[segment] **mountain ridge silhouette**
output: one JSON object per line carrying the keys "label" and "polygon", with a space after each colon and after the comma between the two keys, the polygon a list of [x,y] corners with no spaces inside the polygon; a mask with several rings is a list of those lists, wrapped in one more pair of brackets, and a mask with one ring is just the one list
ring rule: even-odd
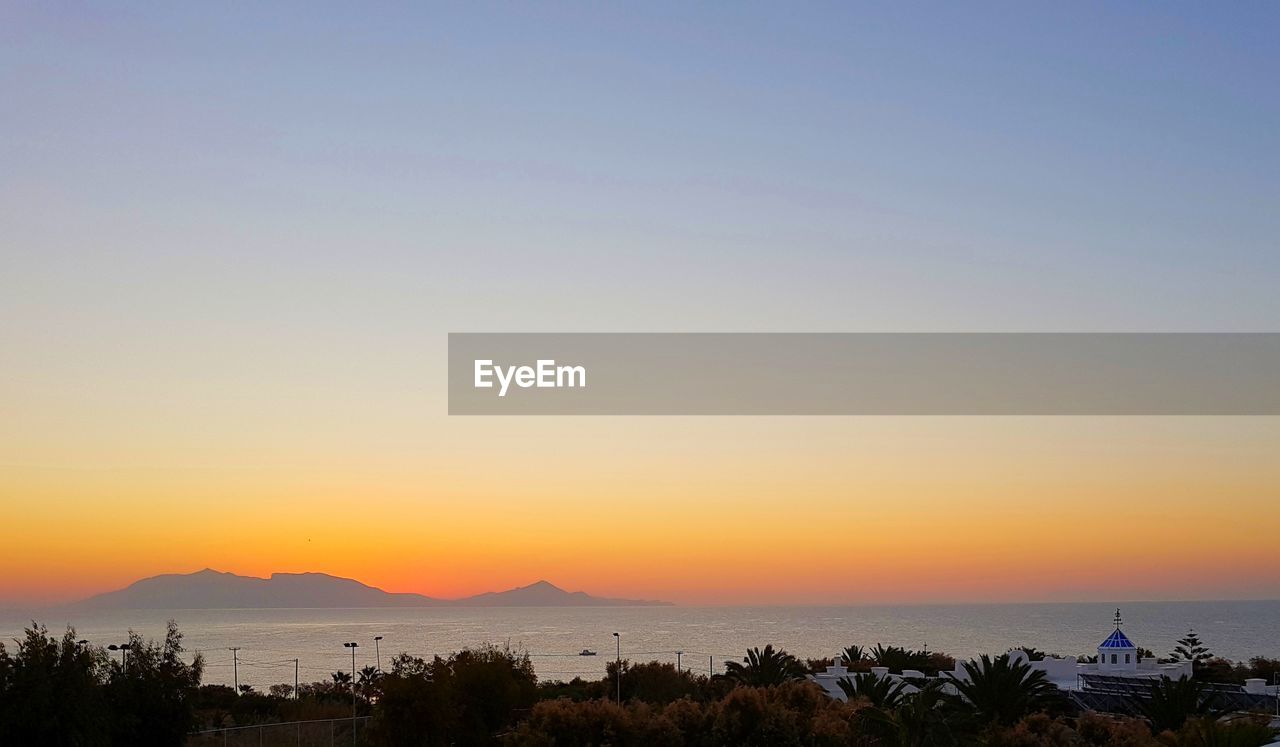
{"label": "mountain ridge silhouette", "polygon": [[473,606],[489,607],[502,606],[670,606],[669,602],[598,597],[579,591],[567,591],[545,580],[503,591],[492,591],[456,599],[445,599],[413,593],[389,592],[353,579],[317,572],[275,572],[266,578],[247,576],[206,568],[192,573],[167,573],[140,579],[123,588],[94,595],[62,606],[77,609],[182,609],[347,608],[371,607],[382,608]]}

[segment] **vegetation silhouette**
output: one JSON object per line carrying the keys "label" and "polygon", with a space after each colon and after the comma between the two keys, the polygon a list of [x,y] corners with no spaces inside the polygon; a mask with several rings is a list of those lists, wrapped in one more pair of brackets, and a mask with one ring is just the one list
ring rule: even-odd
{"label": "vegetation silhouette", "polygon": [[1178,640],[1170,655],[1171,661],[1190,661],[1196,667],[1213,658],[1212,652],[1203,644],[1195,630],[1191,628],[1186,635]]}
{"label": "vegetation silhouette", "polygon": [[1172,738],[1179,747],[1250,747],[1272,744],[1277,731],[1268,725],[1266,718],[1254,716],[1246,716],[1223,721],[1213,717],[1201,717],[1189,719]]}
{"label": "vegetation silhouette", "polygon": [[955,702],[947,696],[940,682],[932,681],[914,693],[900,697],[895,702],[878,705],[873,702],[868,708],[858,712],[858,723],[877,744],[896,747],[921,747],[932,745],[943,747],[959,743],[952,711]]}
{"label": "vegetation silhouette", "polygon": [[1040,649],[1030,646],[1019,646],[1009,649],[1007,653],[1011,654],[1015,652],[1020,651],[1024,653],[1029,661],[1042,661],[1051,656]]}
{"label": "vegetation silhouette", "polygon": [[1060,690],[1048,680],[1043,671],[1032,669],[1029,663],[1014,660],[1007,653],[993,658],[988,655],[981,656],[979,660],[964,662],[962,666],[967,678],[951,677],[950,683],[965,706],[969,716],[981,724],[994,724],[1009,725],[1034,712],[1060,712],[1067,706]]}
{"label": "vegetation silhouette", "polygon": [[[770,645],[748,650],[742,662],[731,662],[726,677],[698,675],[663,662],[613,662],[601,678],[538,682],[527,654],[489,645],[426,659],[403,654],[391,658],[389,671],[365,666],[352,682],[351,672],[336,672],[325,681],[234,690],[226,685],[200,685],[203,658],[184,660],[181,634],[172,622],[159,643],[130,634],[125,658],[79,640],[72,629],[57,639],[34,622],[12,650],[0,645],[0,744],[105,747],[220,744],[222,735],[192,737],[193,730],[322,719],[344,722],[353,714],[372,717],[359,737],[366,745],[611,745],[711,747],[722,745],[992,745],[998,747],[1042,745],[1132,745],[1138,747],[1267,744],[1275,734],[1264,718],[1237,714],[1222,719],[1204,683],[1192,678],[1158,683],[1149,695],[1129,704],[1140,717],[1068,712],[1059,691],[1024,662],[988,656],[962,664],[964,677],[902,680],[860,671],[839,683],[848,700],[829,697],[792,655]],[[301,739],[301,730],[236,732],[264,745]],[[862,664],[901,657],[904,649],[878,645],[867,658],[848,657]],[[624,702],[613,701],[620,680]],[[1274,667],[1274,660],[1258,659],[1257,666]]]}
{"label": "vegetation silhouette", "polygon": [[892,672],[900,673],[906,670],[915,670],[930,676],[936,675],[940,671],[947,671],[954,668],[955,661],[952,657],[925,649],[913,650],[893,645],[888,646],[878,643],[866,652],[866,656],[875,666],[888,668]]}
{"label": "vegetation silhouette", "polygon": [[868,659],[866,649],[862,646],[854,644],[847,647],[842,651],[842,658],[848,667],[852,667],[865,661]]}
{"label": "vegetation silhouette", "polygon": [[907,683],[900,680],[877,676],[871,673],[859,673],[852,678],[844,677],[836,682],[848,699],[862,698],[870,705],[879,709],[892,709],[898,707],[904,699]]}
{"label": "vegetation silhouette", "polygon": [[775,650],[771,644],[762,649],[754,648],[748,650],[742,662],[726,662],[724,677],[737,684],[753,686],[762,686],[779,685],[789,681],[801,679],[806,675],[805,667],[793,656],[783,650]]}
{"label": "vegetation silhouette", "polygon": [[537,700],[537,681],[528,655],[493,646],[484,646],[476,649],[466,649],[447,658],[436,657],[430,661],[404,654],[394,657],[391,670],[378,677],[379,693],[369,737],[373,743],[382,745],[459,744],[485,744],[494,740],[528,712]]}
{"label": "vegetation silhouette", "polygon": [[182,660],[182,635],[170,620],[163,642],[156,643],[129,632],[123,659],[112,659],[103,648],[78,640],[70,627],[60,639],[50,636],[46,628],[33,622],[12,653],[0,643],[0,745],[137,745],[141,746],[181,744],[196,724],[192,700],[203,672],[203,659],[198,654],[190,664]]}
{"label": "vegetation silhouette", "polygon": [[1213,713],[1214,694],[1205,691],[1204,684],[1185,675],[1177,679],[1163,678],[1152,683],[1147,698],[1130,698],[1135,711],[1144,717],[1150,724],[1153,731],[1158,732],[1180,729],[1187,720],[1195,716]]}

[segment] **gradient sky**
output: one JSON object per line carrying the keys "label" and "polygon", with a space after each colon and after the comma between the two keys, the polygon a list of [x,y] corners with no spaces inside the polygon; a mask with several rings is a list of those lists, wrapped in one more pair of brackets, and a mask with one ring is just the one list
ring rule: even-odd
{"label": "gradient sky", "polygon": [[0,549],[0,601],[63,601],[152,574],[212,567],[246,574],[318,569],[390,588],[449,597],[547,579],[573,589],[695,603],[1280,597],[1280,418],[451,418],[444,415],[447,331],[1269,331],[1280,328],[1280,46],[1280,6],[1264,3],[1089,7],[1018,3],[953,5],[469,4],[434,6],[5,3],[0,9],[0,504],[8,531]]}

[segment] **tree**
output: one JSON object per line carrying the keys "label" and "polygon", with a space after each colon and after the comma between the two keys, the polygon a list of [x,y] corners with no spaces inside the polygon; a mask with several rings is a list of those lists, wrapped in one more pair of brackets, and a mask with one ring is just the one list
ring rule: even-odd
{"label": "tree", "polygon": [[268,692],[271,697],[281,699],[287,699],[293,697],[294,693],[294,686],[287,684],[274,684],[269,686]]}
{"label": "tree", "polygon": [[75,631],[69,627],[60,640],[50,636],[46,628],[33,622],[12,654],[0,643],[0,744],[65,746],[76,745],[92,746],[110,744],[110,714],[103,687],[109,670],[105,654],[101,648],[84,645],[76,640]]}
{"label": "tree", "polygon": [[942,672],[953,671],[956,663],[954,658],[949,655],[942,652],[930,652],[927,656],[924,666],[915,668],[922,669],[928,676],[935,676]]}
{"label": "tree", "polygon": [[766,686],[782,684],[789,681],[801,679],[805,676],[804,666],[794,657],[783,650],[775,650],[771,644],[762,649],[756,648],[749,649],[742,662],[727,662],[725,676],[736,684],[754,686]]}
{"label": "tree", "polygon": [[381,694],[373,708],[374,722],[369,735],[372,743],[384,745],[463,744],[488,744],[499,734],[507,731],[516,720],[527,713],[537,700],[537,682],[528,655],[487,645],[474,649],[465,649],[445,659],[436,657],[432,662],[402,654],[393,659],[391,671],[382,674],[379,683]]}
{"label": "tree", "polygon": [[1182,661],[1188,661],[1192,663],[1193,674],[1199,673],[1206,662],[1213,658],[1213,654],[1201,641],[1195,630],[1191,629],[1186,636],[1178,640],[1170,655],[1170,659],[1175,662]]}
{"label": "tree", "polygon": [[900,671],[904,668],[910,668],[906,663],[908,657],[906,649],[896,646],[885,646],[878,642],[869,652],[869,657],[877,667],[885,667],[893,671]]}
{"label": "tree", "polygon": [[853,707],[829,697],[811,682],[790,682],[774,687],[737,687],[711,702],[684,698],[661,708],[634,699],[620,705],[607,699],[573,701],[565,699],[545,700],[533,706],[529,715],[504,735],[504,743],[516,747],[592,747],[600,744],[621,747],[646,747],[650,745],[684,745],[688,747],[731,745],[746,747],[808,747],[868,744],[854,733]]}
{"label": "tree", "polygon": [[465,744],[478,744],[508,727],[514,719],[526,712],[537,700],[537,680],[528,654],[488,645],[477,648],[465,649],[451,656],[446,663],[451,686],[453,705],[460,723],[460,730],[457,742]]}
{"label": "tree", "polygon": [[1043,671],[1034,669],[1026,662],[1015,662],[1006,654],[993,658],[985,654],[977,661],[970,660],[962,665],[968,679],[953,677],[951,683],[960,695],[958,701],[979,723],[1011,725],[1030,713],[1059,710],[1065,703],[1059,689],[1049,681]]}
{"label": "tree", "polygon": [[1264,679],[1269,684],[1280,684],[1280,659],[1271,659],[1260,656],[1255,656],[1250,659],[1248,663],[1248,670],[1245,676]]}
{"label": "tree", "polygon": [[867,654],[876,666],[888,668],[891,672],[901,672],[907,670],[916,670],[928,673],[951,669],[954,665],[954,659],[944,654],[931,652],[926,649],[918,650],[911,650],[898,646],[887,646],[877,643]]}
{"label": "tree", "polygon": [[862,662],[868,658],[865,648],[859,645],[850,645],[843,650],[842,655],[842,659],[849,665],[855,665]]}
{"label": "tree", "polygon": [[844,677],[836,682],[848,699],[864,698],[872,707],[883,709],[892,709],[898,707],[903,700],[906,683],[887,677],[881,677],[871,673],[859,673],[854,678]]}
{"label": "tree", "polygon": [[419,745],[450,744],[455,727],[456,715],[450,699],[450,685],[446,662],[438,657],[430,662],[418,657],[401,654],[392,659],[390,670],[383,673],[380,683],[381,694],[373,712],[373,720],[369,735],[372,744],[409,747]]}
{"label": "tree", "polygon": [[372,701],[380,694],[379,683],[382,674],[373,666],[365,666],[358,672],[358,685],[361,696],[366,700]]}
{"label": "tree", "polygon": [[1211,713],[1214,698],[1212,694],[1206,694],[1202,683],[1184,675],[1176,680],[1166,677],[1152,683],[1147,698],[1130,698],[1134,709],[1148,721],[1154,733],[1180,729],[1189,718],[1198,715]]}
{"label": "tree", "polygon": [[539,702],[531,710],[530,716],[519,723],[506,740],[505,744],[543,747],[550,745],[569,747],[616,744],[639,744],[635,734],[639,725],[631,704],[624,706],[610,700],[594,700],[579,702],[558,699]]}
{"label": "tree", "polygon": [[[634,699],[655,705],[664,705],[684,697],[699,696],[707,683],[706,677],[700,677],[687,670],[677,670],[674,664],[657,662],[635,663],[623,660],[621,664],[621,688],[624,701]],[[618,662],[609,662],[606,667],[606,683],[616,683]]]}
{"label": "tree", "polygon": [[948,718],[949,701],[937,680],[925,684],[917,693],[906,696],[895,709],[873,706],[857,712],[857,721],[869,735],[875,737],[876,744],[897,747],[922,747],[954,745],[959,741]]}
{"label": "tree", "polygon": [[851,744],[849,729],[851,706],[831,698],[819,687],[811,682],[792,681],[772,687],[737,687],[706,711],[710,729],[695,727],[694,731],[685,730],[685,744],[708,745],[761,746],[759,747]]}
{"label": "tree", "polygon": [[112,727],[112,743],[141,746],[181,744],[196,724],[193,701],[201,679],[204,664],[202,655],[196,655],[191,663],[183,661],[182,635],[174,621],[169,620],[163,642],[145,641],[137,633],[129,632],[128,669],[113,661],[106,689],[107,703],[113,712]]}

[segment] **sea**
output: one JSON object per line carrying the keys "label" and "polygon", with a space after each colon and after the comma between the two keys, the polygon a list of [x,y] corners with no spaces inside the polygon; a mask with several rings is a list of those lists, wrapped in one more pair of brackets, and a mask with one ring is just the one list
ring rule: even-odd
{"label": "sea", "polygon": [[351,650],[342,643],[357,642],[355,667],[389,666],[393,657],[402,652],[425,658],[491,643],[528,653],[539,679],[600,678],[611,659],[671,662],[698,673],[722,672],[727,660],[740,660],[748,648],[771,644],[802,658],[831,657],[853,643],[869,647],[877,643],[944,652],[961,659],[1027,645],[1062,655],[1088,654],[1113,630],[1113,616],[1120,607],[1125,633],[1138,645],[1165,656],[1180,637],[1193,627],[1214,654],[1239,661],[1258,655],[1280,659],[1280,600],[1262,601],[1129,602],[896,606],[632,607],[464,607],[401,609],[255,609],[75,611],[0,611],[0,641],[11,642],[35,619],[57,634],[73,625],[77,637],[102,646],[125,641],[129,630],[159,640],[170,618],[179,625],[189,657],[198,651],[205,658],[205,683],[231,684],[235,679],[263,691],[272,684],[292,684],[296,671],[301,682],[329,680],[333,671],[352,669]]}

